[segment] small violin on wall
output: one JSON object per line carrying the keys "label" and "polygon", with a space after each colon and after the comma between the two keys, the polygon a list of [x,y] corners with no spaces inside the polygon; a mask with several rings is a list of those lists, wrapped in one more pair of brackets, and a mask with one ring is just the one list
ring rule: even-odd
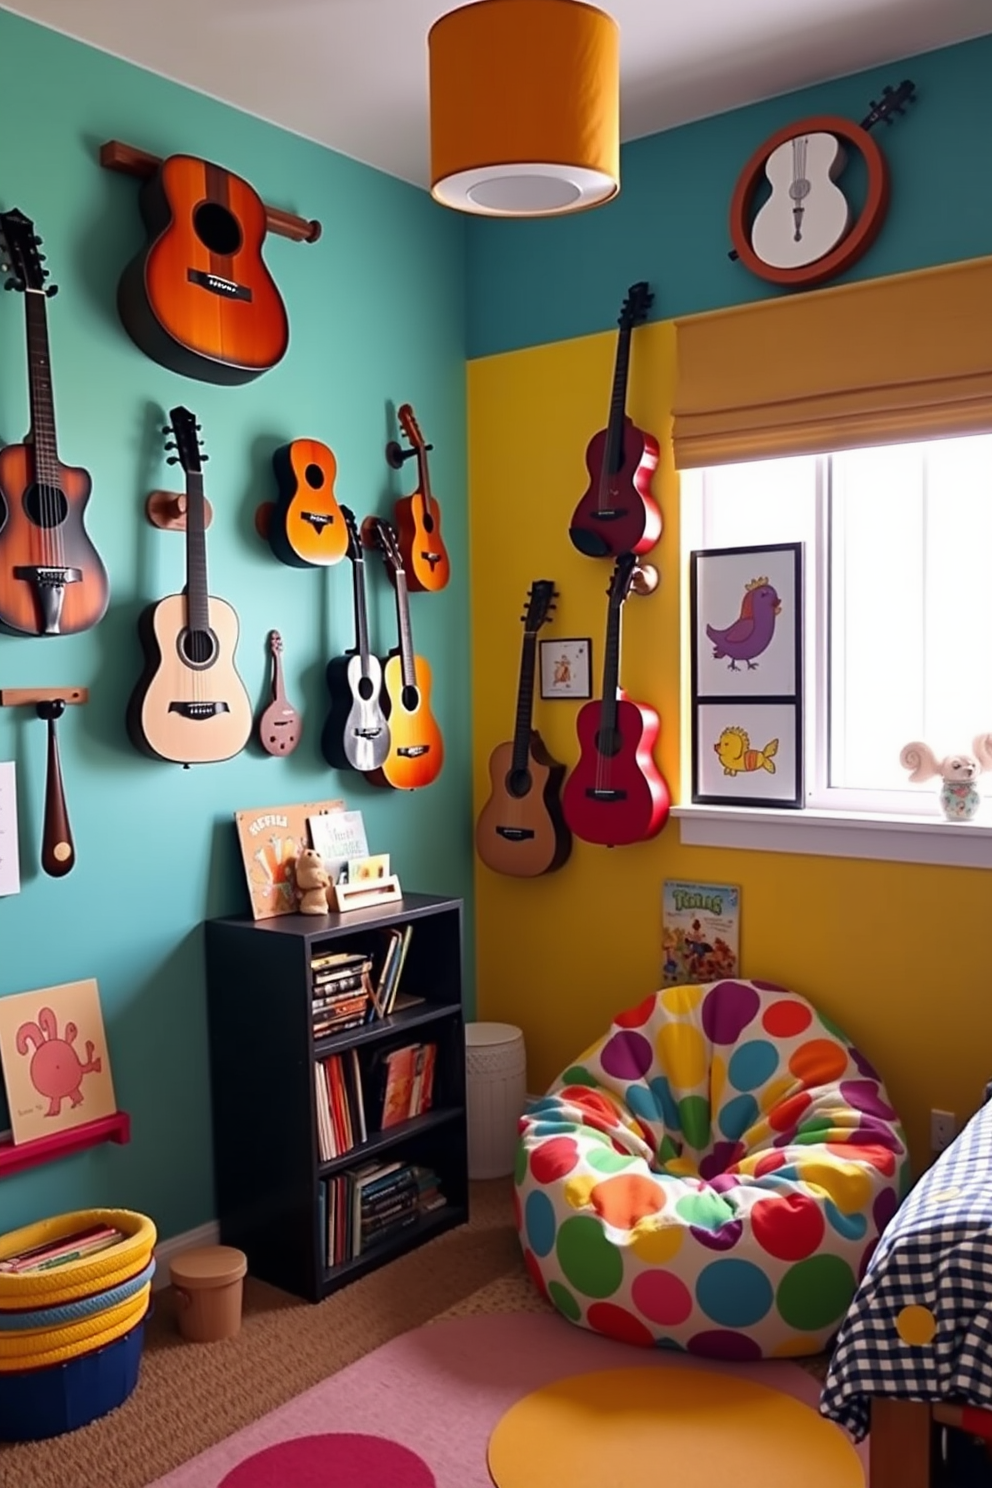
{"label": "small violin on wall", "polygon": [[271,700],[263,712],[258,723],[258,740],[268,755],[277,756],[290,754],[298,745],[302,731],[302,720],[296,709],[288,700],[285,690],[282,665],[283,640],[279,632],[274,630],[269,634],[269,646],[272,664]]}
{"label": "small violin on wall", "polygon": [[118,286],[118,309],[125,329],[142,351],[171,370],[214,383],[235,384],[246,382],[278,363],[288,347],[288,318],[280,295],[260,252],[267,228],[265,204],[248,182],[218,165],[187,155],[168,156],[141,188],[140,203],[149,241],[124,271]]}
{"label": "small violin on wall", "polygon": [[317,440],[299,439],[277,449],[273,455],[273,465],[280,493],[268,519],[268,538],[275,556],[288,565],[300,567],[332,565],[343,559],[348,550],[348,535],[333,488],[337,467],[336,458],[329,447]]}
{"label": "small violin on wall", "polygon": [[431,673],[427,660],[414,653],[404,561],[394,530],[389,523],[377,518],[370,518],[365,529],[380,549],[395,586],[399,649],[388,657],[384,669],[384,697],[390,730],[390,749],[380,769],[366,776],[372,783],[402,789],[415,789],[430,785],[440,773],[444,757],[443,737],[430,709]]}
{"label": "small violin on wall", "polygon": [[649,489],[659,458],[659,443],[654,436],[639,429],[625,412],[631,331],[645,320],[654,297],[644,280],[630,286],[621,311],[608,426],[596,434],[587,447],[586,460],[590,482],[572,517],[569,533],[573,545],[586,556],[598,557],[645,553],[657,543],[662,529],[661,512]]}
{"label": "small violin on wall", "polygon": [[25,443],[7,445],[0,453],[0,624],[15,633],[38,636],[68,635],[89,629],[103,618],[110,598],[106,570],[86,531],[83,518],[92,486],[87,470],[62,464],[57,449],[47,324],[47,300],[56,293],[37,249],[41,242],[31,221],[16,209],[0,215],[4,267],[12,273],[5,287],[24,293],[29,373],[31,429]]}
{"label": "small violin on wall", "polygon": [[[439,591],[449,583],[450,563],[441,532],[441,516],[439,506],[431,491],[426,444],[410,404],[402,404],[397,413],[398,420],[416,454],[418,473],[418,487],[412,495],[397,499],[394,510],[398,540],[405,566],[407,586],[411,591]],[[408,453],[391,444],[388,451],[399,450],[392,458],[401,462]]]}

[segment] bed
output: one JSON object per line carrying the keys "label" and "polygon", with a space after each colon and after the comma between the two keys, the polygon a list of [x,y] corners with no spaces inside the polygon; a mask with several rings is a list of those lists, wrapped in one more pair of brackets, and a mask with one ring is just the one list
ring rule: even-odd
{"label": "bed", "polygon": [[989,1087],[985,1103],[912,1190],[883,1233],[840,1330],[821,1397],[821,1411],[861,1440],[870,1428],[871,1488],[930,1488],[931,1428],[934,1422],[962,1427],[979,1435],[992,1436],[992,1368],[992,1106]]}

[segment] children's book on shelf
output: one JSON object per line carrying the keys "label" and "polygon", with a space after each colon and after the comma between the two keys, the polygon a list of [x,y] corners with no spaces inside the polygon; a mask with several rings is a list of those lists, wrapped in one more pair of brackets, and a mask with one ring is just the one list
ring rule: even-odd
{"label": "children's book on shelf", "polygon": [[367,838],[361,810],[346,810],[334,813],[318,813],[308,820],[313,848],[319,852],[332,882],[336,883],[353,861],[366,858],[368,854]]}
{"label": "children's book on shelf", "polygon": [[297,912],[297,902],[293,872],[298,854],[302,848],[316,845],[309,840],[308,821],[318,820],[326,814],[345,814],[344,800],[331,800],[248,809],[235,812],[236,828],[249,891],[252,916],[256,920]]}
{"label": "children's book on shelf", "polygon": [[665,880],[663,887],[662,922],[662,981],[664,985],[711,982],[739,974],[740,889],[734,885]]}
{"label": "children's book on shelf", "polygon": [[447,1201],[434,1171],[422,1165],[398,1160],[373,1159],[355,1168],[326,1179],[322,1183],[318,1209],[325,1234],[325,1265],[333,1267],[357,1258],[416,1222],[420,1216],[444,1207]]}
{"label": "children's book on shelf", "polygon": [[76,1127],[114,1114],[117,1109],[96,979],[87,979],[0,998],[0,1054],[15,1145]]}
{"label": "children's book on shelf", "polygon": [[381,1112],[378,1124],[382,1131],[431,1110],[433,1099],[433,1084],[437,1047],[434,1042],[413,1044],[381,1053],[376,1058],[375,1095],[377,1104],[376,1109]]}

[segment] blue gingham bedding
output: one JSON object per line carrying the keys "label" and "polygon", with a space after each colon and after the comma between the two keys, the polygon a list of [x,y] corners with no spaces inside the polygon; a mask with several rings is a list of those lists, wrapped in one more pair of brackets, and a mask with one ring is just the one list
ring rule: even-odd
{"label": "blue gingham bedding", "polygon": [[883,1232],[838,1335],[819,1408],[860,1440],[869,1428],[870,1396],[883,1395],[930,1401],[952,1397],[977,1407],[992,1408],[992,1104],[987,1103],[974,1115],[963,1130],[915,1186]]}

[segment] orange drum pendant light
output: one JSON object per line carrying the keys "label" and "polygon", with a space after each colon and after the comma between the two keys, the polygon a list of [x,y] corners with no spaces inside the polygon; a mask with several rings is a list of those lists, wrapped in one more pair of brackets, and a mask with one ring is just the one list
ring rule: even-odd
{"label": "orange drum pendant light", "polygon": [[441,16],[428,35],[429,56],[432,196],[444,204],[466,212],[503,217],[527,217],[560,214],[591,207],[611,199],[619,190],[619,29],[611,16],[579,0],[479,0]]}

